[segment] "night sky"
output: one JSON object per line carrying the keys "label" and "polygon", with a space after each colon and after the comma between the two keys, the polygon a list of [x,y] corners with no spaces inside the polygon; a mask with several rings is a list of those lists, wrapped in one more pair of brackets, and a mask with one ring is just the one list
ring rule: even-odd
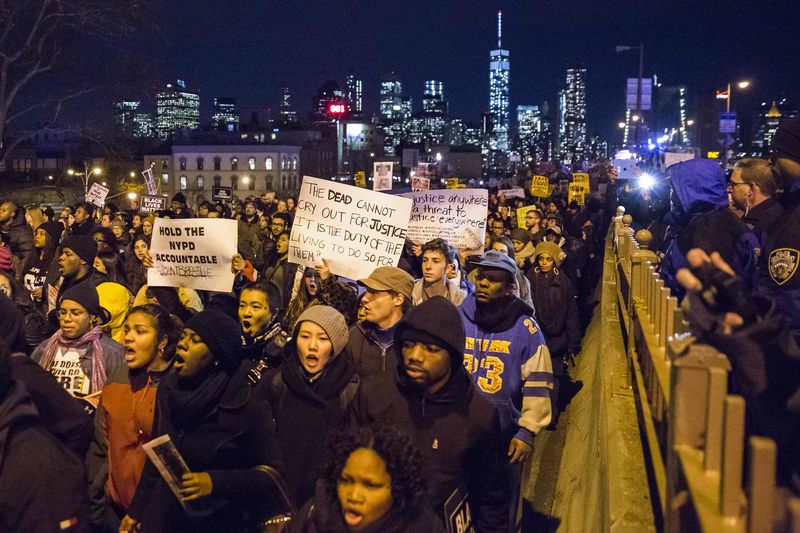
{"label": "night sky", "polygon": [[582,63],[588,68],[588,118],[590,131],[613,135],[624,110],[624,78],[636,76],[638,57],[636,51],[616,54],[615,44],[645,44],[645,76],[655,72],[665,85],[687,83],[690,94],[724,88],[725,82],[746,78],[755,82],[748,97],[753,102],[782,95],[800,96],[800,9],[795,1],[710,1],[681,2],[585,1],[392,0],[348,1],[164,0],[157,2],[150,17],[156,28],[140,35],[138,44],[151,75],[163,82],[179,77],[200,91],[203,110],[206,117],[214,96],[238,96],[240,107],[278,106],[278,89],[284,82],[291,88],[297,108],[305,114],[322,82],[335,78],[342,84],[350,66],[364,79],[365,111],[377,112],[380,73],[393,68],[404,82],[404,90],[414,98],[415,112],[420,107],[424,79],[442,79],[451,114],[475,121],[488,106],[488,53],[496,44],[496,11],[503,9],[503,47],[510,50],[512,111],[517,104],[537,104],[547,99],[553,106],[568,64]]}

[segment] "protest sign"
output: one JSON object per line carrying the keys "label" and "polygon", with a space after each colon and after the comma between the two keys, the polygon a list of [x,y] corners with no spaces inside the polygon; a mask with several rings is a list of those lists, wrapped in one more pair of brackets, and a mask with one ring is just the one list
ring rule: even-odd
{"label": "protest sign", "polygon": [[588,190],[589,184],[589,175],[586,173],[573,173],[573,177],[572,182],[575,183],[582,183],[586,185]]}
{"label": "protest sign", "polygon": [[412,177],[411,180],[411,187],[413,191],[430,190],[430,179],[422,177]]}
{"label": "protest sign", "polygon": [[392,190],[392,184],[393,162],[374,162],[373,185],[373,190],[375,191]]}
{"label": "protest sign", "polygon": [[536,210],[538,206],[532,205],[530,206],[526,206],[521,208],[517,208],[516,212],[517,220],[517,227],[522,228],[526,228],[526,216],[529,211]]}
{"label": "protest sign", "polygon": [[355,173],[354,177],[354,181],[355,185],[361,188],[366,188],[366,176],[364,171],[359,171]]}
{"label": "protest sign", "polygon": [[664,155],[664,161],[663,168],[666,169],[671,166],[685,161],[694,159],[694,153],[683,153],[665,152]]}
{"label": "protest sign", "polygon": [[550,188],[549,179],[545,176],[536,175],[532,177],[531,186],[530,192],[532,196],[542,198],[549,197],[550,193]]}
{"label": "protest sign", "polygon": [[215,201],[230,201],[232,198],[232,187],[213,186],[212,189],[212,199]]}
{"label": "protest sign", "polygon": [[142,172],[142,175],[149,195],[153,195],[157,194],[157,189],[153,174],[152,168],[149,168]]}
{"label": "protest sign", "polygon": [[384,194],[340,183],[304,176],[300,191],[291,232],[289,250],[289,261],[307,267],[321,264],[323,258],[328,261],[332,273],[352,279],[366,278],[378,266],[397,266],[405,241],[412,202],[406,198]]}
{"label": "protest sign", "polygon": [[585,200],[585,196],[588,190],[588,187],[582,183],[570,183],[568,187],[568,203],[572,203],[574,201],[579,205],[584,205]]}
{"label": "protest sign", "polygon": [[457,189],[460,183],[458,178],[448,178],[446,181],[446,188],[449,189]]}
{"label": "protest sign", "polygon": [[186,287],[202,290],[231,292],[235,275],[231,272],[231,260],[233,255],[237,253],[238,241],[237,221],[225,219],[173,219],[156,218],[152,234],[151,251],[154,266],[148,272],[148,282],[149,286]]}
{"label": "protest sign", "polygon": [[140,214],[153,213],[167,209],[167,197],[165,196],[142,195],[140,198],[139,209]]}
{"label": "protest sign", "polygon": [[105,199],[109,193],[109,189],[97,183],[93,183],[90,189],[86,194],[85,198],[86,202],[93,204],[99,207],[103,207]]}
{"label": "protest sign", "polygon": [[418,244],[423,244],[435,238],[445,239],[461,253],[468,255],[476,255],[482,253],[483,249],[488,209],[488,191],[484,189],[460,189],[440,191],[422,191],[402,194],[402,196],[414,200],[408,227],[408,238]]}
{"label": "protest sign", "polygon": [[498,190],[498,198],[502,197],[506,199],[514,198],[518,198],[525,199],[525,190],[521,187],[515,187],[508,189],[502,189]]}

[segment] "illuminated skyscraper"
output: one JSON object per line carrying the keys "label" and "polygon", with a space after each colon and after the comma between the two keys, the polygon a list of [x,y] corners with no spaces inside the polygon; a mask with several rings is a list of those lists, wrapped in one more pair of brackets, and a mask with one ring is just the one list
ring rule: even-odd
{"label": "illuminated skyscraper", "polygon": [[570,162],[583,159],[586,152],[587,135],[586,116],[586,68],[568,68],[566,72],[566,87],[559,96],[560,107],[559,112],[560,121],[559,126],[559,153],[562,159]]}
{"label": "illuminated skyscraper", "polygon": [[281,88],[281,100],[279,106],[280,121],[284,124],[293,124],[297,122],[297,113],[292,103],[291,94],[289,88],[285,86]]}
{"label": "illuminated skyscraper", "polygon": [[211,119],[211,125],[214,130],[233,132],[238,130],[239,120],[236,103],[236,98],[222,97],[215,97],[213,103],[213,111]]}
{"label": "illuminated skyscraper", "polygon": [[199,128],[199,94],[186,89],[186,83],[182,80],[177,80],[175,84],[168,84],[156,93],[156,122],[155,127],[158,138],[168,139],[173,137],[176,129],[184,128],[195,129]]}
{"label": "illuminated skyscraper", "polygon": [[345,94],[348,105],[348,109],[352,117],[360,117],[363,113],[363,81],[355,76],[357,75],[351,70],[346,77],[346,90]]}
{"label": "illuminated skyscraper", "polygon": [[380,111],[381,119],[385,121],[398,120],[403,118],[403,110],[402,83],[393,70],[383,75],[380,88]]}
{"label": "illuminated skyscraper", "polygon": [[502,12],[498,11],[497,19],[498,25],[498,49],[490,51],[490,111],[493,117],[494,131],[490,143],[491,148],[503,151],[508,151],[509,113],[509,90],[510,70],[509,51],[502,48]]}

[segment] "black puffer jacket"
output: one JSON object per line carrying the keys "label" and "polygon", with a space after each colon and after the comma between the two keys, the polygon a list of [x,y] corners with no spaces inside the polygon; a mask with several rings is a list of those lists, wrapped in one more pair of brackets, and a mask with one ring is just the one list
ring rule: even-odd
{"label": "black puffer jacket", "polygon": [[[433,297],[414,309],[396,327],[394,345],[398,359],[396,372],[379,374],[365,379],[353,403],[351,415],[355,424],[366,425],[378,422],[390,424],[407,433],[422,452],[426,465],[433,509],[440,517],[444,517],[444,503],[459,486],[467,489],[476,530],[483,532],[507,532],[511,499],[506,470],[506,447],[502,439],[498,415],[488,400],[476,390],[463,364],[465,336],[456,307],[442,297]],[[410,328],[440,339],[451,355],[452,372],[446,385],[430,396],[408,378],[403,364],[400,339],[404,331]]]}
{"label": "black puffer jacket", "polygon": [[8,238],[9,246],[12,253],[17,259],[20,265],[21,265],[33,249],[33,232],[26,222],[23,208],[17,208],[16,213],[13,218],[5,224],[0,225],[0,232]]}
{"label": "black puffer jacket", "polygon": [[581,335],[579,325],[574,291],[569,278],[562,272],[556,270],[546,273],[540,271],[537,267],[529,271],[528,276],[531,285],[532,297],[538,312],[537,321],[543,332],[552,358],[564,356],[569,351],[576,353],[580,350]]}

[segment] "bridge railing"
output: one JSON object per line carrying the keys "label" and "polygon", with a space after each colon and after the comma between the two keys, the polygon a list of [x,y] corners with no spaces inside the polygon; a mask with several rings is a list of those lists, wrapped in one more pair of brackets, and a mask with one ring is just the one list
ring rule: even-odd
{"label": "bridge railing", "polygon": [[[647,248],[650,238],[648,233],[633,234],[630,217],[618,212],[608,236],[615,260],[619,314],[630,367],[630,384],[637,402],[642,436],[652,478],[651,485],[658,494],[651,499],[658,504],[665,532],[771,532],[777,529],[800,532],[800,498],[779,498],[776,489],[776,447],[773,440],[750,436],[745,447],[745,403],[742,397],[728,393],[728,374],[731,368],[727,357],[710,346],[696,342],[690,334],[682,309],[657,272],[658,256]],[[788,508],[789,513],[777,519],[775,508]],[[743,475],[745,448],[748,453],[748,476]]]}

